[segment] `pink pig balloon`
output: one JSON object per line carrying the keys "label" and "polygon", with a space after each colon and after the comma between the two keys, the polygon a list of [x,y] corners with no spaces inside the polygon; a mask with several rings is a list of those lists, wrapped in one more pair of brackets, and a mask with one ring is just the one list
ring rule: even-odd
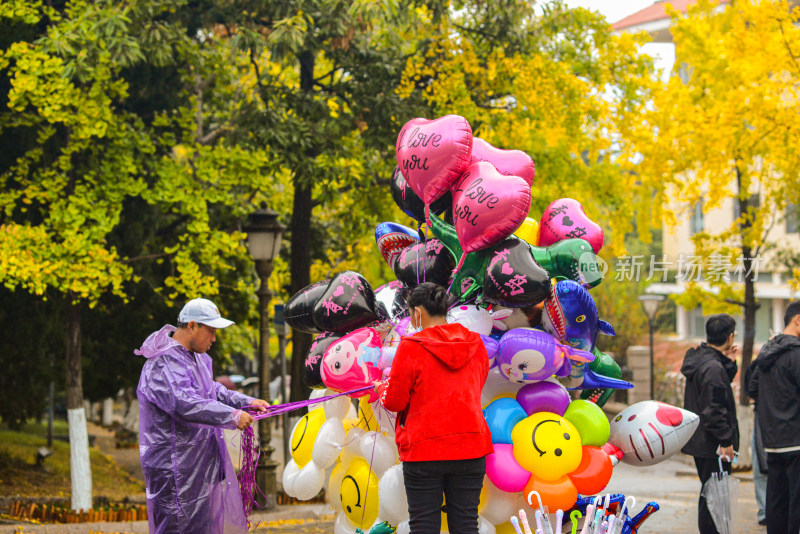
{"label": "pink pig balloon", "polygon": [[552,202],[545,210],[539,222],[539,233],[538,246],[546,247],[564,239],[577,238],[587,240],[596,255],[604,244],[604,234],[602,228],[585,214],[583,207],[576,199],[564,198]]}
{"label": "pink pig balloon", "polygon": [[519,150],[508,150],[497,148],[481,138],[476,137],[473,139],[472,158],[470,163],[474,163],[480,161],[485,161],[493,164],[501,174],[518,176],[522,178],[531,186],[533,183],[535,175],[535,167],[534,162],[531,157],[524,152]]}
{"label": "pink pig balloon", "polygon": [[528,213],[531,201],[531,189],[527,182],[519,176],[503,176],[490,162],[476,162],[469,166],[466,171],[452,189],[453,199],[453,215],[456,231],[463,253],[456,270],[460,269],[466,254],[494,245],[511,235],[521,225]]}
{"label": "pink pig balloon", "polygon": [[[364,355],[370,351],[380,351],[382,343],[379,333],[371,328],[361,328],[344,336],[330,345],[324,352],[320,369],[320,373],[323,383],[330,389],[341,392],[348,391],[369,385],[374,381],[381,379],[382,371],[372,363],[364,360]],[[354,398],[370,394],[370,403],[378,398],[373,389],[352,395]]]}
{"label": "pink pig balloon", "polygon": [[430,204],[447,192],[469,164],[473,145],[472,130],[467,120],[459,115],[447,115],[434,120],[415,118],[406,123],[399,134],[396,145],[396,156],[399,167],[408,184],[425,204],[425,217],[428,221]]}

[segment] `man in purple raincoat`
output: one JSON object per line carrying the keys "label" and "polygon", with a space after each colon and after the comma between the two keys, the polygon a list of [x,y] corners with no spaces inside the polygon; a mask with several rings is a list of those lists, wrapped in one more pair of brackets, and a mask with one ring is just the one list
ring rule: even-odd
{"label": "man in purple raincoat", "polygon": [[252,417],[240,408],[248,405],[267,406],[266,402],[227,389],[219,383],[213,381],[211,359],[206,353],[214,342],[216,329],[229,327],[233,322],[221,317],[217,307],[208,299],[194,299],[187,303],[179,315],[177,328],[167,325],[150,335],[135,354],[147,357],[137,389],[140,412],[139,444],[141,461],[146,483],[150,533],[247,533],[247,526],[236,475],[225,445],[223,429],[244,429],[252,423]]}

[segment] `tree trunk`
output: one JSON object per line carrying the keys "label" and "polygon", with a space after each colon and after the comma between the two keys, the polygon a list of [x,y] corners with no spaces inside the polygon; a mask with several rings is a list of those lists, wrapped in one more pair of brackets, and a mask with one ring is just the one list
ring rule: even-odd
{"label": "tree trunk", "polygon": [[66,307],[66,398],[68,414],[70,446],[70,465],[72,493],[71,498],[71,505],[73,510],[87,510],[92,508],[92,481],[86,418],[83,401],[81,359],[81,318],[80,305],[72,293],[68,293]]}
{"label": "tree trunk", "polygon": [[[291,293],[295,294],[310,283],[310,270],[311,264],[310,245],[307,238],[304,238],[304,230],[310,226],[311,218],[311,205],[312,199],[310,186],[298,187],[296,184],[294,198],[294,209],[290,226],[292,233],[290,270],[291,276]],[[292,334],[291,374],[291,390],[290,401],[297,401],[307,399],[308,392],[303,380],[305,360],[312,342],[312,335],[294,330]]]}
{"label": "tree trunk", "polygon": [[758,305],[755,297],[754,280],[753,280],[751,251],[749,247],[742,246],[743,260],[743,265],[745,272],[744,328],[744,336],[742,348],[740,375],[740,403],[744,406],[749,405],[749,397],[747,394],[747,385],[745,382],[745,372],[752,361],[755,333],[756,312]]}
{"label": "tree trunk", "polygon": [[747,393],[747,385],[745,381],[745,372],[752,360],[755,336],[756,311],[758,306],[755,296],[752,249],[745,241],[744,237],[751,227],[751,215],[748,210],[749,204],[749,194],[742,194],[742,180],[741,173],[737,165],[736,172],[739,195],[738,201],[742,220],[740,224],[740,235],[742,239],[741,249],[742,253],[742,266],[744,273],[744,284],[745,288],[744,303],[744,334],[741,355],[740,380],[740,395],[739,400],[741,405],[745,406],[749,405],[749,397]]}
{"label": "tree trunk", "polygon": [[[313,202],[311,177],[305,175],[306,165],[294,171],[294,186],[293,211],[290,225],[291,237],[290,267],[292,295],[310,283],[311,249],[308,230],[311,226]],[[292,376],[290,401],[297,401],[307,399],[308,391],[303,381],[304,364],[312,341],[312,335],[293,330],[292,336],[291,375]],[[306,51],[299,54],[301,90],[307,94],[313,90],[314,56],[312,52]]]}

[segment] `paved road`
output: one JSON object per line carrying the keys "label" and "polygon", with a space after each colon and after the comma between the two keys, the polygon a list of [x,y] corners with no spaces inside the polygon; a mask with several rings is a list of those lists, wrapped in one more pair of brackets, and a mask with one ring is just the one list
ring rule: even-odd
{"label": "paved road", "polygon": [[[643,534],[669,534],[697,532],[696,523],[696,501],[701,487],[693,467],[684,456],[650,467],[636,468],[622,464],[618,465],[606,491],[635,496],[637,500],[636,511],[649,501],[657,501],[661,507],[660,511],[651,516],[639,531]],[[254,514],[252,531],[260,533],[302,534],[333,533],[333,517],[328,505],[302,505],[298,506],[282,506],[272,513]],[[24,533],[36,534],[141,533],[147,533],[147,522],[127,523],[99,523],[76,525],[56,525],[24,526]],[[752,479],[750,473],[736,475],[741,481],[736,513],[737,520],[735,533],[740,534],[762,534],[767,530],[757,524]],[[0,525],[0,534],[18,534],[16,527]]]}
{"label": "paved road", "polygon": [[[668,534],[697,532],[697,500],[701,486],[690,458],[680,456],[654,466],[646,467],[633,467],[622,464],[618,465],[606,491],[631,495],[637,498],[636,512],[647,502],[654,501],[660,505],[660,510],[651,516],[639,531],[644,534]],[[740,534],[760,534],[766,532],[766,528],[758,525],[756,515],[757,511],[751,472],[735,474],[740,480],[740,486],[736,512],[735,533]]]}

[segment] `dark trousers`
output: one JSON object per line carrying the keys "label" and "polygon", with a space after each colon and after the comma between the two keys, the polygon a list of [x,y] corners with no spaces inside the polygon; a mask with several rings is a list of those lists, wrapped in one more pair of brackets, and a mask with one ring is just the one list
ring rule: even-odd
{"label": "dark trousers", "polygon": [[792,452],[790,453],[767,453],[768,472],[767,479],[767,499],[766,508],[767,534],[798,534],[800,530],[800,452]]}
{"label": "dark trousers", "polygon": [[410,462],[403,462],[403,471],[410,518],[410,534],[439,534],[441,530],[441,515],[444,495],[449,532],[455,532],[459,534],[478,534],[478,506],[486,468],[485,457],[475,459]]}
{"label": "dark trousers", "polygon": [[[702,495],[702,486],[701,489],[701,494],[698,501],[698,529],[700,534],[719,534],[709,510],[705,499]],[[719,471],[719,460],[716,458],[708,458],[694,457],[695,462],[698,475],[703,486],[710,479],[712,474]],[[727,473],[731,473],[731,462],[722,461],[723,468]]]}

